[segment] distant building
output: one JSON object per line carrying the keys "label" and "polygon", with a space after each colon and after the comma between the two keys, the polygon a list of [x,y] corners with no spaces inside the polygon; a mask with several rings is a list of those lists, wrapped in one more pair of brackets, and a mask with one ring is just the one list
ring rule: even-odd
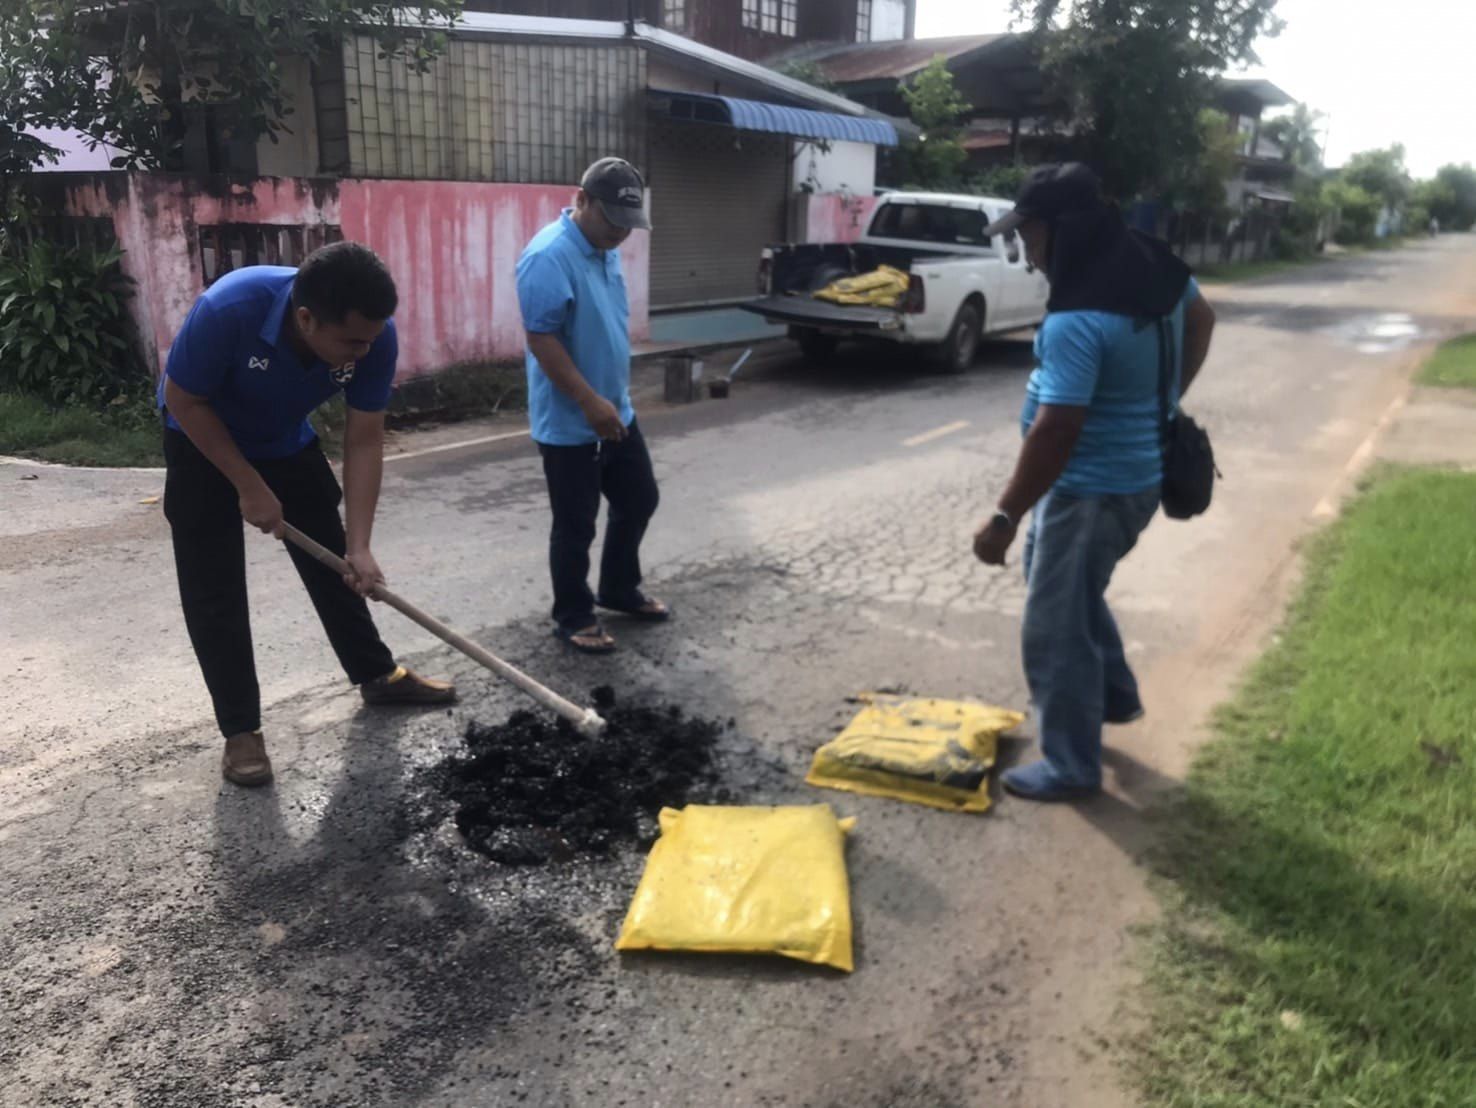
{"label": "distant building", "polygon": [[465,10],[551,18],[614,21],[637,20],[747,60],[761,60],[796,44],[819,42],[851,43],[913,38],[917,0],[467,0]]}
{"label": "distant building", "polygon": [[1263,112],[1267,109],[1291,106],[1296,102],[1290,95],[1271,82],[1259,79],[1223,78],[1218,82],[1217,105],[1228,117],[1231,131],[1239,136],[1236,173],[1226,182],[1226,203],[1233,211],[1243,211],[1255,205],[1289,205],[1294,198],[1292,192],[1296,171],[1281,146],[1262,134]]}

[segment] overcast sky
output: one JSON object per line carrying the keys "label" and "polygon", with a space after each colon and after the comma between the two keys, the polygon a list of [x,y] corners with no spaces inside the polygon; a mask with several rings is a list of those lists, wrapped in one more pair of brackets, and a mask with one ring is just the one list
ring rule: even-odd
{"label": "overcast sky", "polygon": [[[1338,166],[1353,152],[1400,142],[1406,146],[1408,166],[1417,177],[1429,177],[1441,164],[1476,161],[1476,0],[1280,0],[1277,11],[1288,24],[1279,38],[1264,40],[1258,49],[1263,65],[1250,73],[1266,78],[1328,116],[1328,163]],[[1009,29],[1010,0],[918,0],[917,35],[923,37],[996,32]]]}

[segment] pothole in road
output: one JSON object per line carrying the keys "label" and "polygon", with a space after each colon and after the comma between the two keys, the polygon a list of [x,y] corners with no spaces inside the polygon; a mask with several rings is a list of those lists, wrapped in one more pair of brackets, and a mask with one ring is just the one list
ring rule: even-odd
{"label": "pothole in road", "polygon": [[454,824],[470,848],[503,865],[537,865],[581,855],[604,855],[621,842],[650,842],[656,837],[656,817],[663,806],[679,807],[691,800],[730,801],[730,791],[718,786],[713,754],[718,737],[730,724],[689,716],[676,706],[619,706],[608,687],[595,690],[593,700],[608,722],[607,731],[597,738],[584,737],[565,721],[553,722],[524,710],[499,725],[469,724],[466,733],[467,754],[448,759],[436,776],[446,797],[455,805]]}

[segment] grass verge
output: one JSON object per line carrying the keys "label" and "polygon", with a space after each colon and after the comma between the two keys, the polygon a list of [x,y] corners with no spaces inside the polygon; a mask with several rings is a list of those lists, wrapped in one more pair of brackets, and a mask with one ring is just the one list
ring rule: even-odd
{"label": "grass verge", "polygon": [[1320,255],[1312,257],[1293,259],[1269,259],[1260,261],[1205,265],[1197,268],[1194,274],[1198,280],[1219,283],[1230,283],[1251,280],[1305,267],[1328,260],[1325,256]]}
{"label": "grass verge", "polygon": [[1451,340],[1440,346],[1421,369],[1418,379],[1419,384],[1440,387],[1476,387],[1476,333],[1472,333]]}
{"label": "grass verge", "polygon": [[[159,421],[150,396],[101,410],[73,407],[54,409],[34,397],[0,392],[0,453],[62,464],[98,466],[155,466],[163,464]],[[456,422],[526,408],[526,377],[522,365],[469,365],[454,367],[436,375],[409,379],[396,389],[387,412],[387,426],[397,430]],[[340,395],[314,413],[311,420],[330,454],[340,454],[345,420],[344,402]]]}
{"label": "grass verge", "polygon": [[1134,1062],[1147,1104],[1177,1108],[1264,1108],[1271,1105],[1394,1108],[1476,1104],[1476,797],[1476,569],[1470,525],[1476,477],[1440,471],[1386,471],[1310,552],[1306,583],[1280,637],[1217,719],[1218,735],[1198,759],[1163,835],[1166,911],[1148,946],[1151,1020]]}
{"label": "grass verge", "polygon": [[97,466],[162,466],[161,433],[157,417],[146,399],[101,410],[74,407],[53,409],[37,398],[0,392],[0,454],[17,455],[54,463]]}

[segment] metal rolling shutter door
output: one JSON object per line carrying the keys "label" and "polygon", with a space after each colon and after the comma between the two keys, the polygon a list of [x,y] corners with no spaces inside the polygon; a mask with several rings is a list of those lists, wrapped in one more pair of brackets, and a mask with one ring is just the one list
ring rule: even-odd
{"label": "metal rolling shutter door", "polygon": [[755,276],[762,247],[785,239],[785,208],[789,171],[789,140],[782,136],[698,124],[658,123],[653,126],[650,143],[651,233],[650,296],[653,308],[747,299],[755,294]]}

